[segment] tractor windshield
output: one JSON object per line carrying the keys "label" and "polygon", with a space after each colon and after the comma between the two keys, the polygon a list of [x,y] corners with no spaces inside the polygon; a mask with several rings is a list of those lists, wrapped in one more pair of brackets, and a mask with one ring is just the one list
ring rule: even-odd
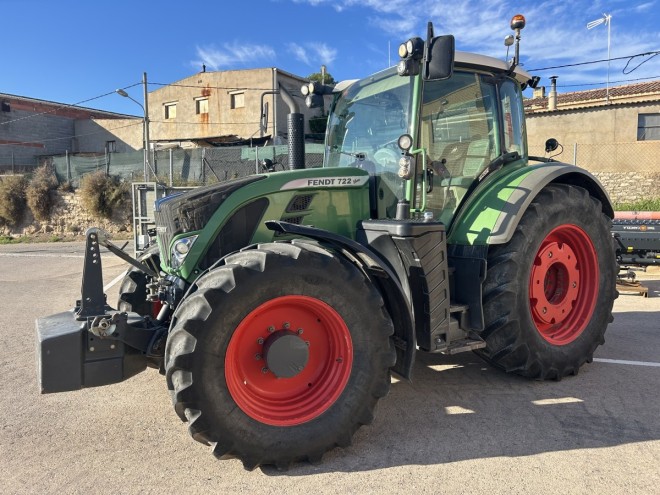
{"label": "tractor windshield", "polygon": [[412,90],[412,78],[399,77],[394,69],[389,69],[351,85],[337,98],[329,117],[325,163],[325,167],[352,166],[363,168],[374,174],[379,175],[387,171],[396,172],[401,154],[396,141],[402,134],[409,133],[409,119]]}

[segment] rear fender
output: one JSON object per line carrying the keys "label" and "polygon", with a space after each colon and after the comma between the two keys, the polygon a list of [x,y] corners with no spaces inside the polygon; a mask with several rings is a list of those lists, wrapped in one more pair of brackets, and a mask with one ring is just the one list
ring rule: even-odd
{"label": "rear fender", "polygon": [[523,213],[542,189],[552,183],[575,185],[586,189],[589,194],[600,201],[605,214],[613,218],[613,208],[608,195],[598,180],[587,171],[575,166],[557,162],[518,168],[506,173],[506,167],[502,168],[502,173],[497,174],[477,188],[454,220],[448,235],[448,244],[471,245],[505,244],[511,239]]}

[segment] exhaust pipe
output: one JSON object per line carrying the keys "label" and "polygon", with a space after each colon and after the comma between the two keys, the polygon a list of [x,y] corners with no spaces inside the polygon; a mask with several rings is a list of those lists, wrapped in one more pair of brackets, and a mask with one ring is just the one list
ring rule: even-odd
{"label": "exhaust pipe", "polygon": [[299,107],[285,88],[280,83],[279,88],[282,98],[289,108],[290,113],[287,116],[288,149],[289,167],[290,170],[305,169],[305,165],[304,124],[304,115],[299,112]]}

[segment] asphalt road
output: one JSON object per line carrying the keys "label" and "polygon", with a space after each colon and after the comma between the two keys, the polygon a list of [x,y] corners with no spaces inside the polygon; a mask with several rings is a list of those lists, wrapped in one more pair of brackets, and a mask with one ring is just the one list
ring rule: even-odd
{"label": "asphalt road", "polygon": [[[79,296],[83,243],[0,246],[0,391],[0,493],[288,493],[484,493],[503,494],[584,493],[633,494],[658,493],[660,473],[660,271],[641,276],[650,289],[649,298],[623,294],[615,303],[615,320],[606,333],[606,344],[597,351],[595,362],[583,367],[579,375],[559,382],[533,382],[494,370],[469,353],[452,356],[420,355],[413,383],[394,381],[390,395],[380,402],[375,423],[358,431],[351,447],[327,453],[321,465],[299,464],[284,474],[269,468],[246,472],[238,460],[216,461],[207,448],[189,438],[186,428],[173,413],[163,377],[151,369],[119,385],[52,395],[40,395],[37,391],[34,318],[68,309]],[[106,283],[121,273],[125,266],[119,259],[107,254],[103,258]],[[115,302],[117,285],[109,290],[109,300]]]}

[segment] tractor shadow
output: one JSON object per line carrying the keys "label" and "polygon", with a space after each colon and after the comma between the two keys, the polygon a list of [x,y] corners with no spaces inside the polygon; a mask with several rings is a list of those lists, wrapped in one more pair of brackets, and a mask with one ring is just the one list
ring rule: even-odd
{"label": "tractor shadow", "polygon": [[[374,424],[358,429],[351,447],[329,451],[320,465],[296,464],[289,471],[281,472],[267,466],[261,469],[268,476],[302,476],[320,473],[368,471],[407,465],[437,465],[482,458],[528,456],[549,452],[608,447],[660,439],[660,401],[657,391],[660,381],[655,370],[638,366],[621,366],[596,361],[583,367],[577,377],[568,377],[561,381],[545,382],[533,381],[505,373],[490,366],[470,352],[453,356],[418,354],[412,382],[393,380],[390,394],[379,403]],[[625,323],[632,313],[624,313],[608,331],[615,341],[631,330]],[[620,348],[606,345],[597,351],[596,357],[615,357]],[[660,346],[660,332],[655,331],[647,345],[651,348]],[[653,313],[637,313],[632,316],[651,319]],[[654,281],[655,288],[660,290],[660,281]]]}

